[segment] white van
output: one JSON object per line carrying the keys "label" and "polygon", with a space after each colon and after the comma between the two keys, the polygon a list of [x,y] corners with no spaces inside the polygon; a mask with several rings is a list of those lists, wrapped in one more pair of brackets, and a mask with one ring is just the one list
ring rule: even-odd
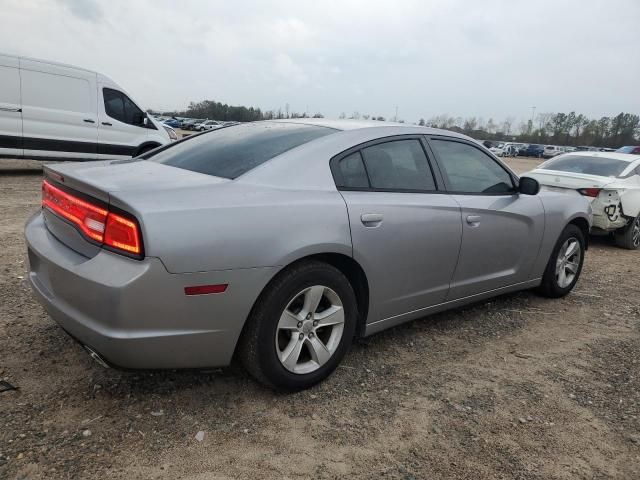
{"label": "white van", "polygon": [[136,156],[151,149],[168,143],[176,136],[174,132],[151,118],[114,82],[102,74],[71,66],[27,58],[0,54],[0,157],[43,159],[95,160],[100,159],[115,159]]}

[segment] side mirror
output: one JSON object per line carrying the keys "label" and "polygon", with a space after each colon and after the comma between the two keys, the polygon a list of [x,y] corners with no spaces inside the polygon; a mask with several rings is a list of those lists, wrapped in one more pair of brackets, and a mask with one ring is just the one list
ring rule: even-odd
{"label": "side mirror", "polygon": [[533,178],[529,177],[521,177],[519,181],[518,189],[519,193],[526,195],[537,195],[540,190],[540,185],[538,181]]}
{"label": "side mirror", "polygon": [[143,119],[143,125],[146,126],[149,124],[149,118],[145,116]]}

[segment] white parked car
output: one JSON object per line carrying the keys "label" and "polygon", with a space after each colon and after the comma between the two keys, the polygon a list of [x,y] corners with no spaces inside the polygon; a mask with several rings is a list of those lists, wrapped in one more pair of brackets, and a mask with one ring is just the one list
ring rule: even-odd
{"label": "white parked car", "polygon": [[501,157],[505,155],[504,143],[500,143],[496,145],[489,148],[490,151],[496,155],[496,156]]}
{"label": "white parked car", "polygon": [[552,188],[575,189],[590,200],[593,212],[593,233],[614,232],[617,244],[628,249],[638,249],[640,245],[640,158],[636,155],[606,152],[579,151],[560,155],[547,161],[526,175],[535,178],[541,185]]}
{"label": "white parked car", "polygon": [[211,130],[209,129],[217,128],[222,125],[221,123],[214,120],[208,120],[194,126],[197,131]]}
{"label": "white parked car", "polygon": [[136,156],[171,141],[170,132],[138,106],[120,86],[104,75],[80,68],[46,61],[0,54],[0,157],[44,159],[64,159],[83,160],[114,159]]}
{"label": "white parked car", "polygon": [[551,158],[557,155],[564,153],[564,148],[559,146],[552,145],[548,145],[544,147],[543,156],[545,158]]}

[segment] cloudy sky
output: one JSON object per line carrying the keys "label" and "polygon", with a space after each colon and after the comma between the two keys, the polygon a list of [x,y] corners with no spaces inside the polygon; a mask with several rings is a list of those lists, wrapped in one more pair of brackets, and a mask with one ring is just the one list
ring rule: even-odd
{"label": "cloudy sky", "polygon": [[448,1],[300,0],[198,0],[177,2],[172,0],[1,0],[1,51],[78,65],[104,73],[123,86],[144,108],[181,109],[191,101],[207,99],[268,109],[283,108],[287,102],[293,111],[321,112],[330,117],[353,112],[393,117],[397,105],[400,118],[410,122],[444,113],[456,116],[480,116],[497,120],[510,116],[520,119],[530,118],[532,105],[539,112],[571,111],[597,116],[625,112],[640,113],[640,0],[452,0]]}

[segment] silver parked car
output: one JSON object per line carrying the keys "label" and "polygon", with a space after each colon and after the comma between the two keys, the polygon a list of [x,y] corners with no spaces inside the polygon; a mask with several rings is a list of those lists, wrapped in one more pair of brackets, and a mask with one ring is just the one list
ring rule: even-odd
{"label": "silver parked car", "polygon": [[426,315],[516,290],[536,288],[546,296],[557,297],[570,293],[581,272],[591,219],[589,202],[576,191],[539,191],[537,180],[518,177],[485,148],[466,136],[435,129],[370,122],[306,120],[258,122],[224,127],[182,140],[132,160],[44,166],[43,208],[26,225],[31,284],[50,315],[100,362],[127,368],[177,368],[225,366],[236,354],[256,378],[275,388],[293,390],[309,387],[328,376],[343,358],[355,336],[365,336]]}

